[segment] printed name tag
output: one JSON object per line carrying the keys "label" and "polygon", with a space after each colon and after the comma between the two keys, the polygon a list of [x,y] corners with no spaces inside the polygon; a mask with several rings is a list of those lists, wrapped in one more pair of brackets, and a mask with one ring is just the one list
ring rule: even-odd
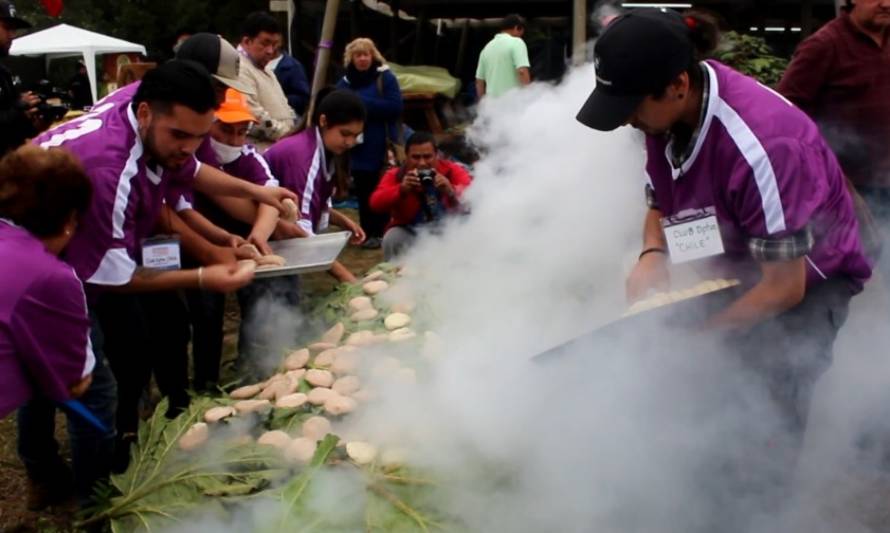
{"label": "printed name tag", "polygon": [[181,268],[180,246],[179,239],[175,237],[157,237],[149,239],[142,240],[142,253],[143,267],[160,270],[175,270]]}
{"label": "printed name tag", "polygon": [[712,206],[705,209],[682,213],[661,220],[672,263],[678,264],[723,254],[724,248],[715,210]]}

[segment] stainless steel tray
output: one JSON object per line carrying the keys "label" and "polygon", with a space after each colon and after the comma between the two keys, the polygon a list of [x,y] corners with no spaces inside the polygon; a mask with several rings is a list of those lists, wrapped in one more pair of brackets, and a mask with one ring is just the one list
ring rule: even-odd
{"label": "stainless steel tray", "polygon": [[328,270],[342,251],[351,235],[351,232],[339,232],[322,234],[306,238],[298,238],[269,242],[275,254],[280,255],[286,259],[287,264],[283,266],[255,271],[255,279],[260,279],[279,276],[291,275]]}

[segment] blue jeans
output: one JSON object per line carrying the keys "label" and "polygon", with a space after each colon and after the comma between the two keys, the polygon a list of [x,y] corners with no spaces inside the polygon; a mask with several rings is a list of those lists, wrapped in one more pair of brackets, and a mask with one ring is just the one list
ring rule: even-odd
{"label": "blue jeans", "polygon": [[880,272],[885,284],[890,282],[890,188],[873,188],[861,187],[857,189],[867,205],[876,224],[881,235],[882,253],[875,267]]}
{"label": "blue jeans", "polygon": [[[18,430],[18,454],[26,468],[29,478],[38,483],[52,483],[63,473],[59,470],[68,468],[58,453],[58,445],[54,437],[56,406],[45,398],[35,398],[17,411]],[[114,445],[114,434],[104,434],[78,417],[69,415],[67,420],[75,482],[75,491],[79,504],[83,507],[90,504],[95,483],[108,477]],[[104,354],[102,333],[95,316],[91,313],[91,340],[96,359],[90,387],[79,400],[109,428],[115,428],[115,418],[117,389],[115,380]]]}

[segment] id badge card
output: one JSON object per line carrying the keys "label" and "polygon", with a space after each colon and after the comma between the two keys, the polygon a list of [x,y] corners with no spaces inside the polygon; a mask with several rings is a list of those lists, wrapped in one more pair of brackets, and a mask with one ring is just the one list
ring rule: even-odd
{"label": "id badge card", "polygon": [[158,270],[176,270],[181,268],[180,242],[178,237],[170,236],[158,236],[142,240],[142,257],[143,267]]}
{"label": "id badge card", "polygon": [[714,206],[707,208],[683,211],[674,216],[662,218],[662,225],[672,263],[678,264],[724,254],[724,247]]}

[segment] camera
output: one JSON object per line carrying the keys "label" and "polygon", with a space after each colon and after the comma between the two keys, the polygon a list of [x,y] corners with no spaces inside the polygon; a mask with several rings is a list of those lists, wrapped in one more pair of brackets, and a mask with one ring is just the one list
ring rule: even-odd
{"label": "camera", "polygon": [[421,185],[425,186],[434,184],[434,180],[437,172],[433,169],[418,169],[417,174],[418,178],[420,179]]}
{"label": "camera", "polygon": [[29,89],[39,100],[37,104],[33,106],[40,121],[47,126],[62,119],[70,109],[70,105],[67,102],[69,95],[60,89],[55,87],[47,80],[41,80],[29,87],[24,87],[20,80],[17,80],[16,87],[20,92],[24,92]]}

